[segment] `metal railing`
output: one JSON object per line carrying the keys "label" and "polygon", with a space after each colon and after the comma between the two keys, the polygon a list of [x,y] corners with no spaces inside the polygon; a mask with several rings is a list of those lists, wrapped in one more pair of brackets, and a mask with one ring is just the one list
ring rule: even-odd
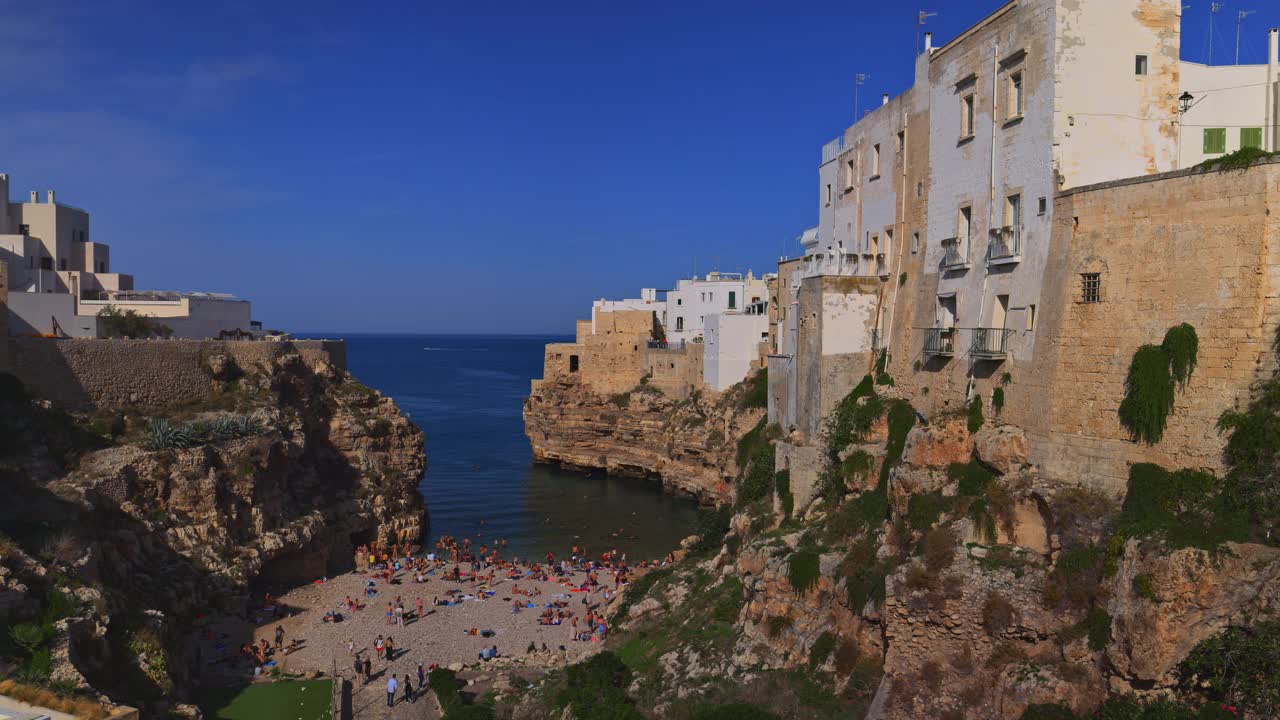
{"label": "metal railing", "polygon": [[956,333],[955,328],[926,328],[924,336],[924,346],[923,350],[926,355],[941,356],[954,356],[955,338]]}
{"label": "metal railing", "polygon": [[844,136],[842,135],[825,144],[822,149],[822,163],[824,164],[833,160],[846,150],[848,146],[846,146]]}
{"label": "metal railing", "polygon": [[961,252],[960,242],[959,238],[949,238],[942,241],[942,245],[944,252],[942,263],[943,269],[967,267],[968,263],[967,259]]}
{"label": "metal railing", "polygon": [[669,350],[676,351],[682,351],[686,349],[686,342],[683,340],[676,342],[669,342],[665,340],[651,340],[647,342],[647,349]]}
{"label": "metal railing", "polygon": [[1021,228],[1014,226],[1007,226],[1000,228],[991,229],[987,250],[987,262],[1013,261],[1020,260],[1021,251],[1020,242]]}
{"label": "metal railing", "polygon": [[1008,356],[1008,340],[1014,331],[1004,328],[974,328],[973,333],[973,338],[970,351],[974,357],[988,359],[1002,359]]}

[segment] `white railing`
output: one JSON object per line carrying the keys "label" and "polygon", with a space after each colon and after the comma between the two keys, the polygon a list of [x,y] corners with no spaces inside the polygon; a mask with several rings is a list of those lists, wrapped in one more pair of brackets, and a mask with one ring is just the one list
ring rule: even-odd
{"label": "white railing", "polygon": [[835,139],[825,144],[822,149],[822,163],[824,164],[834,159],[847,149],[843,134]]}

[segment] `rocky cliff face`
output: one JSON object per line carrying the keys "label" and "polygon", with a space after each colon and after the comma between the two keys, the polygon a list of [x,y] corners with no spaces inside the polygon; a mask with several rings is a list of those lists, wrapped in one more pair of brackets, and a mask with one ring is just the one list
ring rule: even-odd
{"label": "rocky cliff face", "polygon": [[609,397],[597,395],[581,384],[543,381],[524,403],[525,428],[537,462],[556,463],[571,469],[602,469],[616,475],[660,478],[664,486],[672,491],[692,495],[706,502],[724,502],[733,498],[733,479],[737,476],[736,443],[764,417],[764,409],[742,407],[747,387],[742,384],[715,396],[696,395],[678,402],[642,385],[630,393]]}
{"label": "rocky cliff face", "polygon": [[[6,444],[4,497],[0,499],[0,565],[5,565],[0,602],[11,622],[43,614],[50,593],[75,595],[78,601],[64,611],[58,636],[50,639],[66,659],[56,670],[70,683],[95,687],[127,702],[157,702],[181,690],[187,674],[178,634],[201,613],[242,610],[253,583],[303,583],[347,568],[355,544],[363,542],[416,542],[424,529],[425,507],[416,487],[424,468],[423,435],[392,402],[323,363],[309,368],[297,354],[283,354],[264,367],[230,368],[222,357],[210,359],[214,392],[148,418],[102,413],[91,418],[71,418],[9,393],[11,443]],[[159,415],[185,435],[159,448],[153,422]]]}

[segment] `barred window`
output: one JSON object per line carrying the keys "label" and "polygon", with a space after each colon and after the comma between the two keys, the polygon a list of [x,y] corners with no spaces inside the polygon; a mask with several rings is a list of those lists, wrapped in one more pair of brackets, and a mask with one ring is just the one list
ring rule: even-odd
{"label": "barred window", "polygon": [[1101,301],[1100,273],[1085,273],[1081,275],[1082,281],[1082,303],[1097,303]]}

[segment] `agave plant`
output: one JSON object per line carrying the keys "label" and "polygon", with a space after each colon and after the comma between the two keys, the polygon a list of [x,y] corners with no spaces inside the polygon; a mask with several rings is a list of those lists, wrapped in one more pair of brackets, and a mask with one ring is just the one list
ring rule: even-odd
{"label": "agave plant", "polygon": [[167,420],[162,418],[149,421],[145,434],[144,446],[150,450],[170,450],[190,447],[196,442],[189,426],[174,425]]}

